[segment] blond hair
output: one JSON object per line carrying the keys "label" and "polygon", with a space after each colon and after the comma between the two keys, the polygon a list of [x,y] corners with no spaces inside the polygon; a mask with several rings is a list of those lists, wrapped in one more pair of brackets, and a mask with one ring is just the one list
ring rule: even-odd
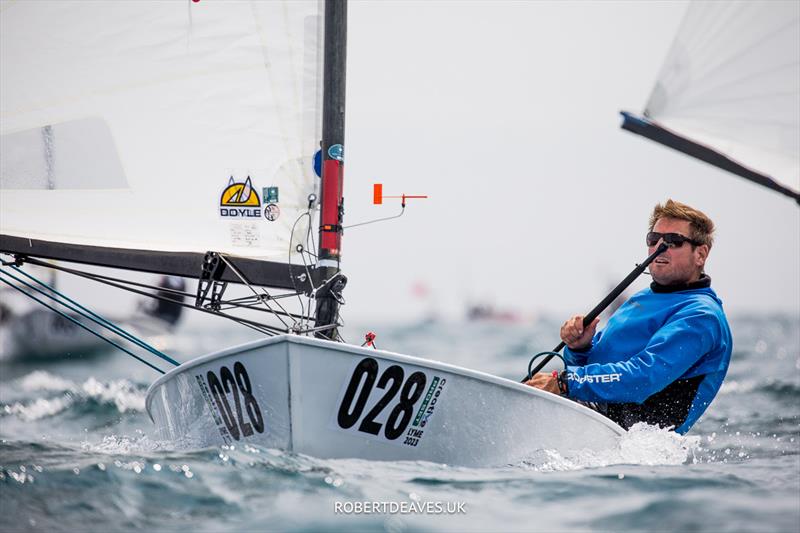
{"label": "blond hair", "polygon": [[649,230],[652,231],[658,220],[662,218],[671,218],[688,221],[690,224],[690,233],[689,237],[693,240],[706,245],[711,248],[713,241],[713,236],[715,229],[713,221],[704,213],[685,204],[668,199],[664,204],[657,204],[654,208],[649,221]]}

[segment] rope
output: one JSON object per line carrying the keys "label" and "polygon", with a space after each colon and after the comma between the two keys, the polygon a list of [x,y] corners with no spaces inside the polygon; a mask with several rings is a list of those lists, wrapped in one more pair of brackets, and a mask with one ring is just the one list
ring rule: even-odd
{"label": "rope", "polygon": [[[18,280],[44,295],[100,325],[108,329],[127,340],[175,366],[179,366],[181,364],[149,344],[130,333],[63,294],[17,267],[12,265],[11,268],[49,290],[53,293],[76,307],[71,307],[58,300],[51,295],[45,293],[40,290],[30,286],[22,280]],[[5,273],[13,278],[13,274]]]}
{"label": "rope", "polygon": [[539,357],[543,356],[558,357],[562,362],[566,369],[566,363],[562,355],[556,352],[552,351],[544,351],[537,354],[533,356],[529,362],[528,367],[528,373],[525,379],[522,380],[523,383],[528,380],[532,379],[534,373],[532,370],[532,365]]}
{"label": "rope", "polygon": [[83,316],[127,340],[175,366],[179,366],[180,363],[128,332],[104,318],[98,315],[87,308],[15,266],[12,265],[11,268],[49,290],[54,294],[72,304],[72,306],[66,304],[55,297],[31,285],[19,278],[8,272],[3,273],[46,297]]}
{"label": "rope", "polygon": [[[138,286],[150,288],[156,290],[160,290],[160,287],[137,283],[127,280],[123,280],[86,272],[48,263],[43,261],[39,261],[33,258],[25,258],[25,262],[35,265],[46,267],[64,272],[136,294],[160,300],[167,301],[178,304],[185,308],[224,318],[233,320],[240,323],[246,323],[258,327],[263,327],[271,329],[278,333],[288,333],[288,330],[283,330],[279,328],[227,314],[207,309],[182,302],[178,302],[149,293],[135,289],[126,285]],[[247,307],[253,311],[264,312],[273,314],[277,311],[270,309],[263,309],[255,307]],[[171,290],[172,293],[192,297],[194,295],[184,292]],[[228,301],[223,300],[222,303],[227,305]]]}
{"label": "rope", "polygon": [[356,227],[394,219],[398,218],[404,214],[405,206],[404,204],[401,209],[401,212],[397,215],[372,220],[359,223],[353,224],[347,226],[343,226],[342,229],[348,229]]}
{"label": "rope", "polygon": [[[278,312],[272,309],[268,302],[271,297],[267,291],[265,291],[265,295],[269,298],[267,300],[263,299],[261,295],[256,291],[237,269],[223,254],[219,254],[220,259],[228,266],[247,288],[251,290],[255,297],[266,307],[268,311],[273,313],[288,330],[290,326],[283,320]],[[279,302],[275,302],[278,307],[284,312],[281,314],[290,315],[286,310]]]}
{"label": "rope", "polygon": [[[0,281],[30,298],[47,308],[67,319],[90,333],[114,346],[115,347],[133,357],[144,364],[158,372],[164,374],[165,372],[147,361],[141,358],[132,352],[111,340],[103,336],[61,311],[41,300],[32,294],[27,292],[21,288],[0,277]],[[0,271],[0,276],[7,275],[28,286],[35,290],[39,290],[26,283],[22,280],[4,271]]]}

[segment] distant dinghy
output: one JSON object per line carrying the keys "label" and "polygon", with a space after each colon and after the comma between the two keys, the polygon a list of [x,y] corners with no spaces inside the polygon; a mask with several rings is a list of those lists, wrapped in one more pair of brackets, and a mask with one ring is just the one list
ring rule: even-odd
{"label": "distant dinghy", "polygon": [[[99,337],[91,333],[93,323],[81,315],[61,309],[62,314],[43,308],[26,309],[21,312],[0,301],[0,329],[2,340],[0,344],[0,359],[59,359],[65,356],[77,355],[81,356],[94,355],[109,348],[106,339],[111,335],[105,334]],[[183,291],[186,283],[180,278],[165,276],[158,281],[156,294],[162,299],[154,300],[140,300],[137,311],[128,316],[114,321],[141,336],[153,342],[174,332],[183,314],[182,298],[172,291]],[[53,277],[51,286],[55,285]]]}

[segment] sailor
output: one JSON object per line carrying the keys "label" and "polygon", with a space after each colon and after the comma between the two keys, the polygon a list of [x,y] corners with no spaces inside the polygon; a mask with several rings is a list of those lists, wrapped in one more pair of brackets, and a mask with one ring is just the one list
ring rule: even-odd
{"label": "sailor", "polygon": [[597,331],[598,318],[584,329],[582,315],[576,315],[565,322],[560,331],[561,338],[567,346],[564,351],[566,369],[560,373],[537,373],[527,384],[590,405],[626,429],[639,422],[670,428],[682,434],[689,430],[707,408],[720,388],[728,368],[732,349],[732,336],[720,299],[711,287],[711,279],[703,270],[713,241],[714,224],[705,214],[689,206],[670,199],[662,205],[657,205],[651,214],[646,242],[650,254],[662,241],[669,246],[649,267],[653,280],[650,286],[634,295],[613,314],[603,330]]}
{"label": "sailor", "polygon": [[184,296],[180,293],[185,290],[185,283],[182,278],[174,276],[162,276],[158,283],[159,290],[155,293],[156,299],[146,303],[144,307],[145,312],[173,326],[178,322],[182,314],[183,308]]}

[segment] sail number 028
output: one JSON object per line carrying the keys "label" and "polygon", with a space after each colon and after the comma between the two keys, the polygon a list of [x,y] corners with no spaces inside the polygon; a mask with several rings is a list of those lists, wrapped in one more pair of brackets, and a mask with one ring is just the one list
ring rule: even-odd
{"label": "sail number 028", "polygon": [[[358,431],[378,436],[382,428],[385,436],[388,440],[395,440],[403,433],[412,419],[414,405],[422,394],[426,383],[426,375],[422,372],[414,372],[406,380],[403,368],[397,365],[388,366],[378,377],[378,362],[372,358],[365,358],[355,368],[338,410],[337,422],[342,429],[350,429],[361,419]],[[386,391],[363,418],[361,418],[370,395],[376,383],[378,388]],[[384,424],[375,420],[390,403],[394,405]],[[394,402],[399,393],[399,400]]]}
{"label": "sail number 028", "polygon": [[[252,393],[251,381],[244,366],[241,362],[236,362],[233,367],[233,373],[226,365],[220,368],[219,377],[212,371],[207,372],[206,378],[221,417],[232,438],[238,441],[243,436],[251,436],[254,432],[263,433],[264,429],[264,423],[262,414],[258,404]],[[233,402],[233,409],[228,400],[228,394],[232,394]],[[249,422],[243,418],[246,411]]]}

